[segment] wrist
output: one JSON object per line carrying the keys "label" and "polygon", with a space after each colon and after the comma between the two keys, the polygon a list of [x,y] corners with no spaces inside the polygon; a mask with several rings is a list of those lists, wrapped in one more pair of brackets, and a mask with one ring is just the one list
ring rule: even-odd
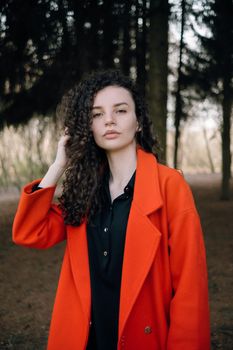
{"label": "wrist", "polygon": [[62,164],[56,161],[50,165],[50,168],[61,173],[63,173],[65,170],[66,168],[67,167]]}
{"label": "wrist", "polygon": [[56,186],[57,184],[57,183],[63,174],[64,170],[65,172],[65,167],[64,167],[57,163],[53,163],[49,168],[47,172],[42,180],[39,185],[40,187],[45,188],[43,187]]}

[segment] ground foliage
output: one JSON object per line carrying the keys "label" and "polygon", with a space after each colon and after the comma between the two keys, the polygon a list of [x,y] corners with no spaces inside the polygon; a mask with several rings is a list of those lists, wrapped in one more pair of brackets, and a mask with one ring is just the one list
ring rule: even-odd
{"label": "ground foliage", "polygon": [[[0,217],[1,226],[0,245],[0,285],[0,350],[43,350],[46,344],[51,313],[64,250],[64,242],[49,250],[41,251],[15,246],[11,240],[11,226],[17,203],[16,199],[10,199],[2,195]],[[232,223],[233,201],[219,201],[218,191],[220,179],[218,175],[193,175],[186,178],[191,183],[197,206],[201,218],[206,245],[209,276],[209,283],[211,314],[211,328],[212,350],[233,350],[233,313],[232,292],[233,282],[232,278],[233,272],[232,250],[233,246]]]}

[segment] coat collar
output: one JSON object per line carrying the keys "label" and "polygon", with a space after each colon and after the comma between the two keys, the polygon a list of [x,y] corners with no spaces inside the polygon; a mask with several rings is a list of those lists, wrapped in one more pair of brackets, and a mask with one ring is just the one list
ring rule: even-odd
{"label": "coat collar", "polygon": [[133,199],[135,203],[145,215],[148,215],[162,206],[163,202],[160,190],[159,178],[158,169],[158,165],[157,160],[153,154],[145,152],[142,148],[138,146],[137,149],[137,162],[136,177],[135,182],[134,195]]}
{"label": "coat collar", "polygon": [[[157,228],[152,224],[149,215],[160,208],[163,204],[162,198],[160,190],[157,161],[153,154],[147,153],[139,147],[137,149],[137,165],[133,200],[129,216],[126,235],[122,273],[120,302],[119,319],[119,337],[121,336],[128,318],[150,268],[156,254],[159,245],[161,234]],[[81,226],[77,227],[68,226],[67,230],[68,252],[73,276],[76,288],[80,298],[86,320],[89,319],[91,304],[91,296],[89,267],[88,252],[86,232],[86,221]]]}

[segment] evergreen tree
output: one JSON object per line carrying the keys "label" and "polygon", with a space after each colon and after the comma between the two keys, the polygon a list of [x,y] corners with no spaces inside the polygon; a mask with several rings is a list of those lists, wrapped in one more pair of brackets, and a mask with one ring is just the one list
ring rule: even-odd
{"label": "evergreen tree", "polygon": [[[155,7],[153,1],[147,0],[94,0],[90,1],[60,0],[36,0],[32,2],[26,2],[22,0],[2,0],[0,11],[1,15],[0,28],[1,47],[0,64],[0,90],[2,98],[0,106],[1,117],[0,128],[6,123],[16,125],[28,121],[34,114],[47,115],[52,115],[64,92],[80,79],[84,73],[99,68],[117,67],[137,81],[139,87],[144,95],[149,75],[152,94],[150,95],[151,111],[155,122],[156,130],[161,137],[165,155],[166,123],[167,78],[167,56],[168,2],[159,1]],[[149,31],[151,39],[149,44]]]}
{"label": "evergreen tree", "polygon": [[[196,23],[200,26],[193,26],[199,40],[200,48],[198,52],[189,52],[190,57],[189,78],[187,77],[189,84],[195,85],[198,91],[199,96],[211,98],[216,103],[221,105],[222,111],[222,128],[221,132],[222,138],[222,174],[221,199],[230,199],[230,193],[231,159],[230,142],[230,134],[232,110],[232,74],[233,70],[232,66],[233,52],[233,5],[231,0],[202,0],[201,7],[196,7],[195,12]],[[201,33],[199,28],[202,28]]]}
{"label": "evergreen tree", "polygon": [[155,1],[151,0],[150,5],[150,13],[149,56],[149,77],[148,92],[150,112],[156,132],[160,140],[162,149],[162,158],[166,160],[166,133],[167,111],[167,90],[168,62],[168,27],[169,9],[168,0]]}

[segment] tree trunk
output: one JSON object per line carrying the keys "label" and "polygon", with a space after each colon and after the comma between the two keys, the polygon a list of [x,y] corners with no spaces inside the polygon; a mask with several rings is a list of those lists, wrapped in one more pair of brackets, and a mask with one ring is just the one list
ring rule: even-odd
{"label": "tree trunk", "polygon": [[222,111],[223,115],[222,134],[222,174],[221,195],[221,199],[226,200],[230,200],[230,189],[231,167],[231,152],[230,148],[231,144],[231,138],[230,134],[231,126],[232,100],[232,87],[231,83],[232,73],[232,12],[233,8],[231,0],[226,0],[221,2],[223,15],[222,30],[221,35],[224,39],[223,53],[222,76],[223,88]]}
{"label": "tree trunk", "polygon": [[90,35],[89,33],[90,40],[90,44],[89,48],[90,52],[90,65],[92,69],[97,69],[101,66],[100,61],[100,42],[99,38],[98,31],[100,28],[99,19],[101,15],[98,4],[98,0],[92,0],[90,3],[90,14],[96,14],[92,16],[91,26]]}
{"label": "tree trunk", "polygon": [[115,25],[114,21],[115,19],[113,15],[113,4],[114,4],[112,0],[104,0],[103,7],[104,18],[103,31],[104,48],[103,49],[103,63],[105,68],[113,68],[114,64],[114,47],[113,42],[115,35]]}
{"label": "tree trunk", "polygon": [[167,87],[168,65],[168,17],[169,13],[168,0],[160,1],[156,1],[151,0],[150,5],[150,18],[149,41],[149,72],[148,76],[150,81],[148,85],[149,89],[148,93],[150,113],[152,121],[154,125],[155,132],[159,138],[162,150],[161,158],[165,161],[166,159],[166,132],[167,110]]}
{"label": "tree trunk", "polygon": [[[146,25],[147,17],[146,0],[143,0],[143,2],[141,6],[138,2],[137,5],[136,28],[136,56],[137,78],[137,84],[143,96],[145,96],[146,78],[146,58],[147,36],[147,27]],[[139,19],[140,20],[144,21],[141,23],[139,23]]]}
{"label": "tree trunk", "polygon": [[130,10],[130,1],[126,1],[124,5],[123,27],[123,40],[122,53],[121,66],[124,74],[128,76],[130,75],[130,63],[131,59],[130,44],[130,33],[131,29]]}
{"label": "tree trunk", "polygon": [[179,60],[178,70],[177,85],[176,97],[175,112],[174,120],[175,130],[174,151],[174,159],[173,157],[174,168],[176,168],[179,166],[178,161],[178,150],[179,146],[180,130],[180,123],[182,115],[182,101],[181,88],[182,72],[182,68],[183,62],[182,64],[183,52],[184,42],[183,38],[184,34],[185,14],[185,0],[181,0],[182,15],[181,16],[181,28],[180,39]]}
{"label": "tree trunk", "polygon": [[232,102],[231,95],[231,78],[230,74],[227,74],[223,82],[223,98],[222,107],[223,113],[222,136],[222,174],[221,195],[221,199],[226,200],[230,200],[230,188],[231,166],[231,160],[230,141],[231,119]]}
{"label": "tree trunk", "polygon": [[80,3],[73,1],[74,21],[75,43],[74,49],[73,52],[74,59],[73,60],[73,67],[75,72],[75,76],[76,82],[82,75],[82,74],[89,71],[90,69],[90,54],[88,49],[88,45],[84,29],[84,23],[86,19],[86,10],[84,7],[84,0],[82,0]]}
{"label": "tree trunk", "polygon": [[206,147],[208,160],[209,160],[210,170],[211,168],[211,173],[215,173],[215,169],[212,157],[211,150],[209,144],[207,133],[205,126],[203,126],[203,134]]}

